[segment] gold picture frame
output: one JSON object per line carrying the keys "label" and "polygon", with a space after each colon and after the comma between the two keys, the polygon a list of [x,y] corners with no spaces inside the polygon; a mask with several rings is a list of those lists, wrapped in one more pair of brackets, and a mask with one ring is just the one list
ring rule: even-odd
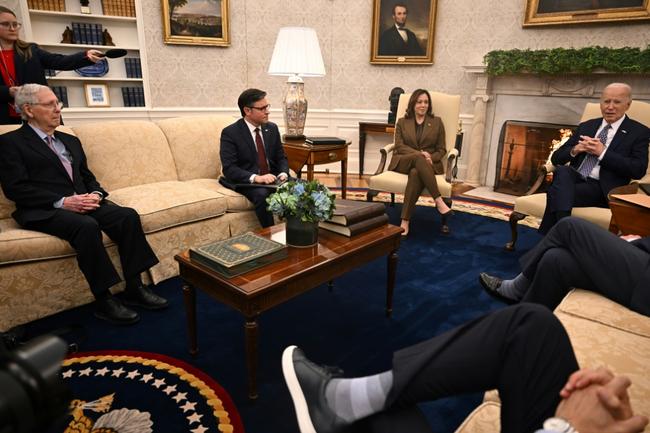
{"label": "gold picture frame", "polygon": [[162,0],[162,16],[164,32],[164,43],[169,44],[217,46],[230,46],[229,27],[228,0],[213,0],[208,2],[201,0]]}
{"label": "gold picture frame", "polygon": [[570,24],[643,20],[650,20],[650,0],[526,0],[526,9],[523,27]]}
{"label": "gold picture frame", "polygon": [[[391,0],[373,0],[373,13],[370,64],[433,64],[434,41],[437,0],[411,0],[407,1]],[[406,21],[403,29],[398,30],[397,25],[402,24],[398,22],[403,15],[406,11]]]}
{"label": "gold picture frame", "polygon": [[101,84],[93,83],[91,84],[84,84],[84,93],[87,107],[110,107],[110,102],[109,89],[107,84]]}

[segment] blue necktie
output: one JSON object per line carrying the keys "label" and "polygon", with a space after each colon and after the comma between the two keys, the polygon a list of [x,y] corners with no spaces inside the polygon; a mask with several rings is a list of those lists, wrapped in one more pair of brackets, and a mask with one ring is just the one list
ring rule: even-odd
{"label": "blue necktie", "polygon": [[[588,177],[593,169],[598,163],[598,157],[591,154],[587,154],[579,168],[578,171],[584,178]],[[612,125],[608,124],[600,131],[597,138],[598,138],[604,146],[607,141],[608,132]]]}

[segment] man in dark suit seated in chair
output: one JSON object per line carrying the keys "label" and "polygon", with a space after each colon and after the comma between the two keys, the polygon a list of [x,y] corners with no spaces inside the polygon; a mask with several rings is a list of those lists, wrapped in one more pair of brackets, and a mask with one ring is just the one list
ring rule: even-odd
{"label": "man in dark suit seated in chair", "polygon": [[268,121],[270,106],[266,98],[266,92],[256,89],[246,89],[238,99],[238,106],[243,117],[233,124],[223,129],[221,136],[220,155],[223,172],[226,181],[224,185],[234,189],[243,195],[254,204],[257,217],[262,227],[268,227],[274,224],[273,214],[267,210],[266,199],[275,189],[257,185],[270,185],[287,179],[289,170],[287,159],[284,152],[277,125]]}
{"label": "man in dark suit seated in chair", "polygon": [[[96,317],[117,324],[130,324],[139,321],[139,315],[122,304],[151,309],[162,309],[168,305],[167,300],[155,294],[142,283],[140,274],[156,264],[158,260],[145,238],[138,214],[133,209],[118,206],[105,200],[107,194],[88,167],[85,154],[77,137],[54,130],[60,125],[62,104],[48,87],[37,84],[26,84],[17,91],[15,101],[25,122],[21,128],[0,136],[0,179],[5,195],[17,205],[12,217],[24,228],[49,234],[68,241],[76,251],[78,263],[97,301]],[[124,297],[119,301],[108,289],[121,281],[102,242],[102,230],[117,244],[126,286]]]}
{"label": "man in dark suit seated in chair", "polygon": [[558,220],[570,215],[573,207],[608,207],[607,195],[613,188],[630,183],[631,179],[641,178],[646,172],[648,164],[648,147],[650,140],[650,128],[627,117],[625,113],[629,109],[632,99],[630,86],[623,83],[612,83],[604,89],[601,97],[600,106],[603,117],[589,120],[580,124],[577,130],[567,142],[553,153],[551,160],[556,167],[553,173],[553,181],[548,190],[546,207],[539,229],[544,236]]}

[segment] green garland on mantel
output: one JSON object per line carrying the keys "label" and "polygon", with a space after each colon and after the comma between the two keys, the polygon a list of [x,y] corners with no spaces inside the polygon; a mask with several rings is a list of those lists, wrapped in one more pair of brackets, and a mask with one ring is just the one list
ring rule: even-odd
{"label": "green garland on mantel", "polygon": [[531,73],[552,75],[572,73],[588,73],[597,72],[620,73],[650,73],[650,45],[644,49],[628,47],[620,48],[612,48],[596,46],[577,49],[571,48],[559,48],[539,50],[497,50],[491,51],[484,56],[484,64],[486,64],[486,73],[491,76]]}

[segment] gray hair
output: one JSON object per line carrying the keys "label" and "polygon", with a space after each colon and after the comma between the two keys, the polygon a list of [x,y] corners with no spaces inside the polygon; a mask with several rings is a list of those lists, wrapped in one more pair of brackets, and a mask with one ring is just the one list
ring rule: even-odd
{"label": "gray hair", "polygon": [[20,109],[21,118],[24,120],[29,120],[26,114],[22,108],[26,104],[37,104],[39,101],[37,95],[41,90],[45,89],[49,89],[49,87],[38,84],[30,83],[19,87],[14,99],[15,106]]}

